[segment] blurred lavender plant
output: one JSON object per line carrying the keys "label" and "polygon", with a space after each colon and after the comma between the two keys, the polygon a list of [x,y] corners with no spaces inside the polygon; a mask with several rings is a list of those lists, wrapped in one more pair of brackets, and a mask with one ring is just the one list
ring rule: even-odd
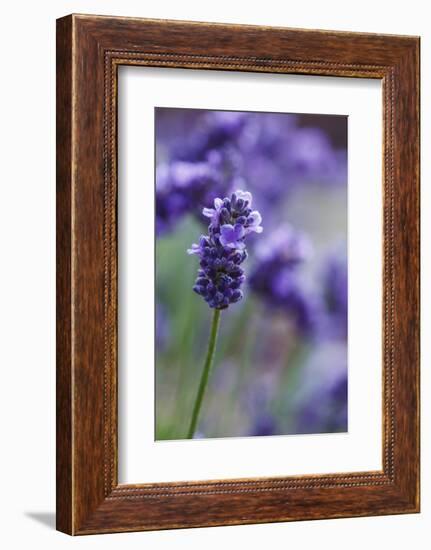
{"label": "blurred lavender plant", "polygon": [[320,128],[310,127],[303,127],[295,130],[294,134],[290,136],[289,144],[286,148],[286,154],[284,162],[285,167],[296,182],[312,181],[332,183],[345,183],[347,176],[347,157],[345,151],[336,151],[332,146],[327,136]]}
{"label": "blurred lavender plant", "polygon": [[250,428],[248,434],[251,436],[265,436],[277,434],[279,428],[277,420],[271,411],[270,407],[273,391],[273,382],[269,376],[264,377],[260,377],[250,388],[244,398],[244,405],[247,411],[247,415],[251,420]]}
{"label": "blurred lavender plant", "polygon": [[348,401],[348,393],[347,368],[338,371],[338,375],[325,384],[318,386],[303,405],[299,415],[296,427],[296,433],[310,433],[343,432],[347,431],[348,415],[347,405]]}
{"label": "blurred lavender plant", "polygon": [[271,204],[290,188],[291,178],[285,168],[283,161],[291,134],[295,132],[296,116],[267,113],[249,113],[246,126],[240,138],[239,146],[243,157],[243,169],[242,173],[249,183],[250,189],[255,193],[262,204]]}
{"label": "blurred lavender plant", "polygon": [[237,144],[237,140],[241,134],[247,122],[248,114],[243,112],[223,111],[206,111],[200,119],[193,132],[188,132],[186,127],[182,141],[178,140],[171,146],[171,157],[190,162],[196,162],[203,161],[208,159],[212,151],[216,151],[221,152],[228,148]]}
{"label": "blurred lavender plant", "polygon": [[216,196],[224,196],[234,189],[234,179],[240,175],[248,181],[249,188],[258,198],[262,208],[266,209],[296,185],[312,182],[345,183],[347,176],[347,158],[345,150],[335,150],[326,133],[318,127],[299,127],[297,115],[283,114],[158,108],[156,117],[157,157],[156,199],[157,203],[157,234],[167,233],[186,213],[197,213],[203,205],[213,201]]}
{"label": "blurred lavender plant", "polygon": [[275,417],[271,413],[263,412],[256,416],[251,430],[249,436],[267,436],[276,435],[278,432],[278,428],[277,423]]}
{"label": "blurred lavender plant", "polygon": [[[158,124],[158,131],[166,139],[164,144],[166,160],[158,159],[156,179],[156,226],[158,234],[162,234],[172,229],[175,223],[179,221],[183,215],[190,212],[195,214],[201,210],[204,205],[212,202],[217,196],[224,195],[230,190],[241,165],[241,159],[235,143],[244,126],[246,118],[245,113],[214,111],[207,114],[191,133],[185,121],[178,140],[164,136],[163,125]],[[193,110],[190,114],[193,120]]]}
{"label": "blurred lavender plant", "polygon": [[248,256],[245,247],[245,237],[251,233],[258,233],[262,232],[260,212],[251,210],[252,198],[251,193],[238,190],[229,197],[214,199],[214,208],[204,208],[203,214],[211,220],[208,229],[208,235],[202,235],[198,244],[193,244],[187,253],[199,255],[200,261],[200,268],[193,290],[204,299],[211,308],[225,309],[231,304],[239,301],[244,295],[240,288],[245,280],[244,271],[240,266]]}
{"label": "blurred lavender plant", "polygon": [[326,329],[327,335],[344,339],[347,337],[348,323],[348,283],[347,262],[344,254],[334,253],[329,256],[324,270],[323,279],[324,304],[325,304],[327,316],[327,325]]}
{"label": "blurred lavender plant", "polygon": [[294,319],[299,330],[308,334],[314,327],[317,314],[317,303],[302,287],[296,272],[297,267],[301,265],[305,260],[311,258],[312,248],[309,239],[302,233],[294,231],[292,227],[286,224],[273,233],[256,251],[256,261],[249,279],[249,284],[253,291],[261,297],[269,306],[280,309],[286,313]]}
{"label": "blurred lavender plant", "polygon": [[155,320],[156,328],[155,332],[157,349],[162,350],[164,349],[168,341],[170,333],[170,329],[168,316],[165,308],[163,304],[157,301],[156,306],[156,313]]}
{"label": "blurred lavender plant", "polygon": [[160,165],[157,170],[156,187],[156,228],[159,235],[171,230],[173,226],[182,216],[200,205],[206,204],[215,198],[218,192],[226,187],[226,183],[220,176],[219,170],[211,162],[197,162],[175,161],[168,165]]}
{"label": "blurred lavender plant", "polygon": [[345,183],[347,179],[347,155],[344,149],[335,149],[325,132],[318,127],[298,127],[298,117],[291,114],[250,113],[244,130],[240,137],[239,145],[243,158],[243,174],[249,183],[251,190],[259,197],[259,202],[272,204],[296,186],[312,182],[323,183]]}

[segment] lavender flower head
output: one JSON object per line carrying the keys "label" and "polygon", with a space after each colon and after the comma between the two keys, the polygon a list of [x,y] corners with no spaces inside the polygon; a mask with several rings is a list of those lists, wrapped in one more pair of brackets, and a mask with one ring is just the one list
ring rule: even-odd
{"label": "lavender flower head", "polygon": [[252,199],[251,193],[239,190],[231,194],[230,198],[215,198],[214,203],[214,208],[203,208],[203,215],[209,219],[208,234],[200,237],[199,244],[193,244],[187,253],[198,255],[200,259],[200,266],[193,290],[204,299],[211,308],[220,309],[226,309],[229,305],[242,299],[243,295],[241,287],[246,278],[241,265],[247,257],[245,238],[251,233],[261,233],[263,229],[260,224],[262,220],[259,212],[251,209]]}

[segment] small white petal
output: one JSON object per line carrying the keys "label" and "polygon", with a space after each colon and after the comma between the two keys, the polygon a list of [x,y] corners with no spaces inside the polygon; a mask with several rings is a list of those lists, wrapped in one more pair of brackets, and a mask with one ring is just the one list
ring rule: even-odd
{"label": "small white petal", "polygon": [[216,198],[214,201],[214,203],[216,210],[220,209],[223,203],[223,200],[219,198]]}
{"label": "small white petal", "polygon": [[237,190],[235,193],[238,199],[239,198],[240,198],[246,201],[248,201],[249,208],[252,202],[252,196],[250,192],[245,192],[241,190]]}
{"label": "small white petal", "polygon": [[191,255],[195,254],[199,254],[200,253],[200,249],[199,245],[195,244],[193,244],[192,243],[191,248],[187,249],[187,254]]}
{"label": "small white petal", "polygon": [[210,208],[203,208],[203,210],[202,212],[205,217],[212,218],[214,215],[216,211],[214,209]]}
{"label": "small white petal", "polygon": [[249,217],[252,217],[253,221],[253,226],[258,226],[262,222],[262,218],[260,213],[257,211],[252,211]]}
{"label": "small white petal", "polygon": [[251,226],[245,229],[245,234],[247,235],[253,232],[258,233],[262,233],[263,229],[263,227],[261,226]]}

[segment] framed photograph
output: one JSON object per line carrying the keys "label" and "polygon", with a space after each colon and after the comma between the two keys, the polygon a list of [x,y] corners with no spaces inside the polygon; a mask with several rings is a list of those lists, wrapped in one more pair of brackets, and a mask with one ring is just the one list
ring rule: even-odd
{"label": "framed photograph", "polygon": [[71,535],[419,512],[419,37],[77,15],[57,20],[57,529]]}

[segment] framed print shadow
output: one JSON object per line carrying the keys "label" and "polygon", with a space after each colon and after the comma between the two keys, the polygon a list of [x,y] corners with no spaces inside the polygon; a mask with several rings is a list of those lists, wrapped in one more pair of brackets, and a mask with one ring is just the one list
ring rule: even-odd
{"label": "framed print shadow", "polygon": [[419,512],[419,37],[78,15],[71,15],[57,20],[57,529],[70,535],[408,513]]}

